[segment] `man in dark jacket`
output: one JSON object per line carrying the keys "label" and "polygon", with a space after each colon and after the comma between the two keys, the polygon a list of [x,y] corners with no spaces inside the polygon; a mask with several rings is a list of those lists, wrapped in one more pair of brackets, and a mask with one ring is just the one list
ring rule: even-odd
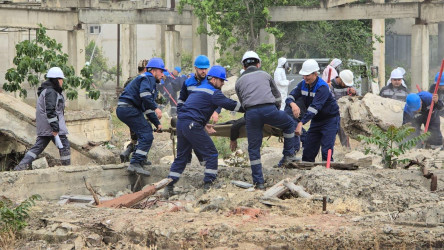
{"label": "man in dark jacket", "polygon": [[70,165],[71,161],[70,146],[67,136],[68,132],[64,116],[65,100],[62,94],[62,88],[64,76],[62,70],[58,67],[54,67],[49,69],[46,75],[47,80],[38,89],[38,96],[36,108],[36,118],[37,138],[36,142],[21,161],[14,169],[17,171],[28,169],[31,164],[46,147],[50,141],[53,141],[59,149],[61,164],[64,165]]}
{"label": "man in dark jacket", "polygon": [[[444,73],[440,80],[437,95],[438,93],[438,99],[444,102]],[[439,72],[437,72],[436,76],[435,74],[435,79],[434,83],[430,86],[429,91],[429,92],[433,94],[435,89],[435,85],[437,81],[439,76]],[[444,117],[444,110],[438,112],[441,117]]]}
{"label": "man in dark jacket", "polygon": [[430,131],[431,135],[426,142],[432,147],[441,148],[443,145],[443,139],[442,134],[440,130],[440,120],[439,111],[444,110],[444,105],[443,101],[439,100],[437,94],[433,95],[430,92],[423,91],[415,95],[414,93],[408,95],[406,99],[406,104],[404,108],[403,119],[403,124],[410,123],[415,129],[414,135],[417,136],[421,133],[421,126],[426,124],[430,108],[431,103],[434,102],[433,111],[430,120],[428,131]]}
{"label": "man in dark jacket", "polygon": [[389,98],[401,101],[405,101],[407,96],[409,93],[409,91],[406,86],[403,85],[403,73],[399,68],[392,70],[390,78],[391,82],[386,86],[381,89],[380,94],[381,97]]}
{"label": "man in dark jacket", "polygon": [[302,159],[304,161],[314,162],[321,146],[322,158],[326,162],[329,149],[333,150],[337,132],[339,128],[340,117],[339,116],[339,108],[336,101],[330,91],[328,84],[318,77],[319,65],[314,59],[308,59],[303,63],[302,68],[299,72],[304,78],[290,94],[286,100],[286,104],[291,107],[294,117],[300,117],[300,108],[297,104],[301,99],[307,108],[306,112],[296,127],[295,134],[302,135],[302,125],[310,121],[312,122],[306,136]]}
{"label": "man in dark jacket", "polygon": [[116,110],[117,117],[136,133],[138,139],[138,143],[131,159],[128,171],[132,173],[136,173],[147,176],[151,175],[148,170],[143,169],[143,163],[146,161],[147,155],[154,139],[152,126],[144,117],[145,114],[148,119],[157,129],[160,132],[162,128],[160,121],[162,114],[155,101],[157,94],[156,84],[163,76],[165,70],[162,58],[152,58],[148,63],[146,67],[148,71],[143,75],[139,75],[125,88],[118,101],[118,106]]}
{"label": "man in dark jacket", "polygon": [[281,95],[273,79],[267,72],[260,70],[261,61],[258,55],[253,51],[247,51],[242,58],[242,63],[245,71],[237,81],[235,85],[236,93],[243,107],[246,111],[245,117],[246,123],[248,146],[248,150],[252,174],[253,183],[257,189],[265,189],[261,160],[260,149],[262,144],[264,123],[282,129],[284,138],[284,147],[283,151],[284,163],[288,163],[297,160],[294,153],[294,146],[293,146],[295,123],[285,112],[280,110],[281,100]]}
{"label": "man in dark jacket", "polygon": [[210,119],[215,110],[219,107],[234,111],[242,111],[240,103],[225,97],[221,90],[221,88],[226,80],[226,74],[225,69],[221,66],[213,66],[209,71],[207,76],[208,80],[197,86],[192,91],[185,102],[182,106],[178,115],[177,128],[177,156],[169,171],[168,177],[174,180],[164,190],[164,197],[167,198],[174,194],[173,190],[174,184],[178,181],[188,162],[192,150],[201,155],[204,162],[205,169],[204,174],[204,190],[210,189],[217,176],[218,156],[218,152],[212,140],[205,129]]}

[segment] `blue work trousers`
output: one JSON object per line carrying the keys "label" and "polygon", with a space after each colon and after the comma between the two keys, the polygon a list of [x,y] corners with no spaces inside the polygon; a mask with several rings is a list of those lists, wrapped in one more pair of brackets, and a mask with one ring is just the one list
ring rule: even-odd
{"label": "blue work trousers", "polygon": [[204,178],[204,182],[214,182],[217,177],[218,159],[218,152],[212,140],[205,130],[203,125],[191,120],[187,120],[179,119],[177,122],[177,126],[176,130],[177,134],[177,156],[172,165],[168,177],[173,179],[173,182],[169,184],[171,185],[175,184],[179,179],[190,159],[192,149],[198,155],[202,157],[201,165],[205,165]]}
{"label": "blue work trousers", "polygon": [[325,161],[327,160],[328,152],[329,149],[332,149],[332,156],[336,137],[339,128],[340,120],[339,115],[334,117],[325,119],[320,121],[311,121],[311,124],[305,139],[302,160],[309,162],[315,162],[315,159],[319,151],[320,146],[321,148],[322,156],[322,160]]}
{"label": "blue work trousers", "polygon": [[132,107],[117,107],[116,112],[118,118],[123,122],[136,134],[138,139],[138,143],[130,161],[130,164],[135,163],[139,163],[141,164],[146,161],[147,155],[152,145],[154,139],[153,134],[153,130],[150,123],[146,119],[142,111],[136,108]]}
{"label": "blue work trousers", "polygon": [[261,105],[247,109],[245,114],[249,157],[252,171],[253,183],[256,184],[264,183],[264,180],[262,170],[260,150],[262,143],[264,123],[281,129],[283,129],[284,143],[283,156],[289,156],[295,153],[293,143],[294,137],[295,123],[284,111],[278,110],[276,106],[272,104],[269,105]]}

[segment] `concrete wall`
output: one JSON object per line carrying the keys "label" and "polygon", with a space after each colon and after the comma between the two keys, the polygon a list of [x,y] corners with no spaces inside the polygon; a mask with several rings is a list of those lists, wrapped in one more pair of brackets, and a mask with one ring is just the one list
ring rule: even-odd
{"label": "concrete wall", "polygon": [[66,112],[66,121],[68,129],[70,136],[78,136],[87,137],[88,141],[97,142],[101,142],[110,141],[112,133],[111,124],[110,113],[105,111],[99,110],[84,112]]}

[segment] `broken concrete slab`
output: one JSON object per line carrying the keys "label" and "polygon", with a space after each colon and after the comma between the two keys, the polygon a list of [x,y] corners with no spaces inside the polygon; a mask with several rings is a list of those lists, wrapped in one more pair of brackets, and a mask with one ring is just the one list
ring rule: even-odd
{"label": "broken concrete slab", "polygon": [[347,163],[353,163],[361,167],[368,167],[373,165],[373,157],[370,155],[366,155],[362,152],[358,151],[354,151],[347,153],[344,157],[344,162]]}

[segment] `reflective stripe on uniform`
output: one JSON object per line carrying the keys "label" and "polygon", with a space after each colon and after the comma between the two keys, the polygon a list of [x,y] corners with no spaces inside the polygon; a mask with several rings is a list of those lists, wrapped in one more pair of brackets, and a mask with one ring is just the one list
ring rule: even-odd
{"label": "reflective stripe on uniform", "polygon": [[170,172],[168,176],[175,177],[179,178],[181,175],[180,173],[174,172]]}
{"label": "reflective stripe on uniform", "polygon": [[35,159],[37,156],[37,155],[30,151],[28,151],[27,154],[33,158]]}
{"label": "reflective stripe on uniform", "polygon": [[214,94],[214,91],[209,89],[203,88],[197,88],[192,91],[204,92],[212,95]]}
{"label": "reflective stripe on uniform", "polygon": [[261,160],[259,159],[251,161],[250,160],[250,165],[256,165],[261,164]]}
{"label": "reflective stripe on uniform", "polygon": [[144,113],[145,115],[156,112],[154,111],[149,109],[145,111]]}
{"label": "reflective stripe on uniform", "polygon": [[280,97],[275,99],[277,100],[275,101],[281,101],[283,99]]}
{"label": "reflective stripe on uniform", "polygon": [[204,173],[213,174],[215,174],[216,175],[218,171],[217,169],[205,169]]}
{"label": "reflective stripe on uniform", "polygon": [[294,137],[294,133],[290,133],[290,134],[283,133],[283,137],[286,138],[293,138]]}
{"label": "reflective stripe on uniform", "polygon": [[239,102],[238,101],[234,110],[235,111],[237,112],[237,110],[238,112],[241,106],[241,103]]}
{"label": "reflective stripe on uniform", "polygon": [[289,98],[293,100],[294,102],[295,100],[295,98],[291,95],[290,95],[286,98]]}
{"label": "reflective stripe on uniform", "polygon": [[301,91],[301,95],[308,96],[308,91],[302,90]]}
{"label": "reflective stripe on uniform", "polygon": [[192,90],[196,89],[196,86],[191,86],[187,87],[188,92],[189,91],[194,91]]}
{"label": "reflective stripe on uniform", "polygon": [[140,92],[140,97],[150,96],[153,94],[150,92],[142,92],[141,94]]}
{"label": "reflective stripe on uniform", "polygon": [[48,119],[47,119],[49,123],[53,122],[58,121],[58,118],[56,117]]}
{"label": "reflective stripe on uniform", "polygon": [[310,106],[307,110],[308,111],[314,113],[316,115],[318,112],[319,111],[314,108]]}
{"label": "reflective stripe on uniform", "polygon": [[137,149],[135,153],[138,154],[143,155],[147,155],[147,152],[143,151],[139,149],[138,150]]}
{"label": "reflective stripe on uniform", "polygon": [[317,93],[311,92],[310,95],[312,97],[314,97],[316,94]]}
{"label": "reflective stripe on uniform", "polygon": [[129,105],[127,103],[123,102],[118,102],[117,106],[118,105]]}
{"label": "reflective stripe on uniform", "polygon": [[60,159],[61,160],[67,160],[71,159],[71,156],[69,155],[65,156],[61,156]]}
{"label": "reflective stripe on uniform", "polygon": [[183,104],[185,102],[183,100],[179,99],[177,102],[177,104]]}

